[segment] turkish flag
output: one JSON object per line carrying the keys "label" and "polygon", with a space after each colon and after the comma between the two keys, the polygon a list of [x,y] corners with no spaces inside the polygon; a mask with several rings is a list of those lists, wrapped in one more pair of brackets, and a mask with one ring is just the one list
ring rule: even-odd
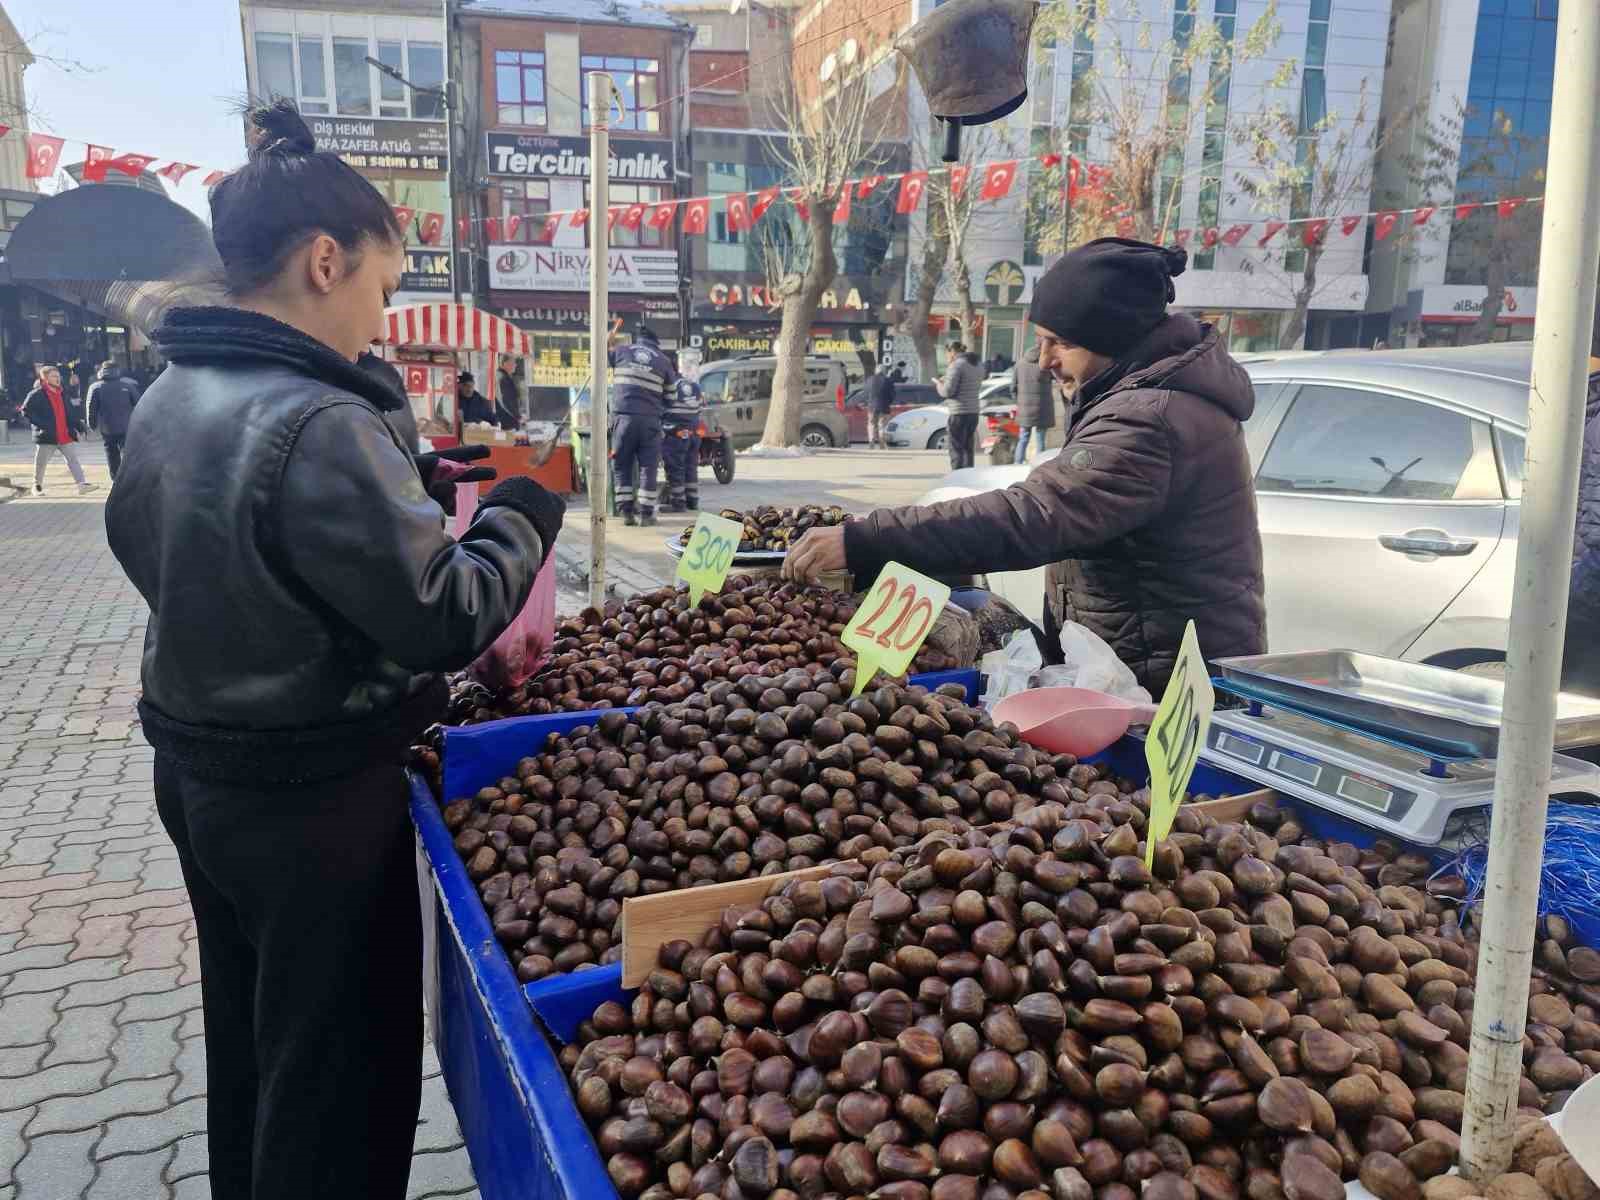
{"label": "turkish flag", "polygon": [[1462,221],[1468,219],[1479,206],[1474,203],[1465,203],[1456,205],[1454,211],[1454,221]]}
{"label": "turkish flag", "polygon": [[82,170],[82,180],[100,183],[105,181],[107,171],[111,163],[113,152],[110,147],[88,144],[86,148],[86,154]]}
{"label": "turkish flag", "polygon": [[1009,194],[1014,183],[1018,168],[1018,162],[1013,160],[989,164],[985,169],[979,195],[981,200],[992,201],[1003,198]]}
{"label": "turkish flag", "polygon": [[1303,226],[1301,233],[1303,245],[1309,247],[1322,244],[1327,230],[1332,220],[1328,218],[1320,218],[1306,222]]}
{"label": "turkish flag", "polygon": [[1426,224],[1436,210],[1438,206],[1430,205],[1418,207],[1413,218],[1413,226],[1421,226]]}
{"label": "turkish flag", "polygon": [[132,178],[137,178],[154,161],[156,156],[145,155],[134,153],[124,153],[113,158],[109,165],[120,172]]}
{"label": "turkish flag", "polygon": [[927,171],[907,172],[901,179],[895,213],[903,215],[912,213],[920,206],[927,181]]}
{"label": "turkish flag", "polygon": [[1378,214],[1374,222],[1374,240],[1380,242],[1385,240],[1398,222],[1399,214],[1394,211],[1386,211]]}
{"label": "turkish flag", "polygon": [[11,126],[0,124],[0,138],[3,138],[6,134],[10,132]]}
{"label": "turkish flag", "polygon": [[857,198],[862,199],[867,197],[884,182],[885,176],[880,174],[867,177],[860,180],[857,189]]}
{"label": "turkish flag", "polygon": [[1215,247],[1220,238],[1220,232],[1218,228],[1214,227],[1207,227],[1202,234],[1202,241],[1205,248],[1210,249]]}
{"label": "turkish flag", "polygon": [[1286,222],[1280,221],[1267,221],[1265,234],[1258,240],[1258,247],[1264,247],[1286,226]]}
{"label": "turkish flag", "polygon": [[1250,223],[1240,223],[1232,226],[1221,236],[1222,243],[1231,247],[1236,247],[1250,229]]}
{"label": "turkish flag", "polygon": [[587,208],[581,208],[571,212],[569,219],[569,224],[575,228],[582,228],[588,225],[590,213]]}
{"label": "turkish flag", "polygon": [[788,189],[787,195],[803,222],[809,223],[810,217],[810,205],[804,190],[797,188]]}
{"label": "turkish flag", "polygon": [[698,198],[690,200],[684,204],[684,213],[682,229],[686,235],[704,235],[708,230],[710,202],[708,198]]}
{"label": "turkish flag", "polygon": [[429,377],[429,367],[424,364],[407,364],[405,378],[405,389],[408,394],[424,395],[428,393]]}
{"label": "turkish flag", "polygon": [[1062,154],[1051,152],[1039,156],[1039,160],[1042,165],[1047,168],[1052,168],[1060,165],[1062,161]]}
{"label": "turkish flag", "polygon": [[401,231],[402,237],[410,229],[414,215],[414,208],[396,205],[392,209],[395,219]]}
{"label": "turkish flag", "polygon": [[615,228],[624,210],[620,207],[608,207],[607,214],[607,226],[608,232]]}
{"label": "turkish flag", "polygon": [[176,183],[180,183],[187,174],[197,169],[195,165],[176,161],[172,161],[155,173]]}
{"label": "turkish flag", "polygon": [[552,244],[559,230],[562,214],[554,213],[546,217],[538,240],[539,244]]}
{"label": "turkish flag", "polygon": [[1365,218],[1364,215],[1346,216],[1341,219],[1340,226],[1342,235],[1348,237],[1362,224]]}
{"label": "turkish flag", "polygon": [[26,176],[31,179],[48,178],[55,173],[59,161],[64,139],[40,134],[29,134],[26,138],[28,157]]}
{"label": "turkish flag", "polygon": [[209,189],[222,181],[226,177],[227,173],[219,170],[213,170],[206,175],[202,181],[202,185]]}
{"label": "turkish flag", "polygon": [[1187,228],[1175,230],[1174,237],[1174,241],[1177,246],[1182,247],[1186,247],[1190,239],[1192,231]]}
{"label": "turkish flag", "polygon": [[1496,208],[1498,219],[1508,219],[1523,202],[1521,198],[1515,199],[1502,199],[1497,203]]}
{"label": "turkish flag", "polygon": [[521,214],[509,214],[505,219],[505,227],[506,241],[516,242],[523,218]]}
{"label": "turkish flag", "polygon": [[470,222],[468,218],[464,217],[457,218],[457,239],[459,243],[464,245],[468,242],[470,233]]}
{"label": "turkish flag", "polygon": [[624,228],[630,231],[637,231],[642,223],[646,206],[640,202],[627,207],[623,212],[620,220]]}
{"label": "turkish flag", "polygon": [[674,200],[656,204],[651,207],[647,222],[652,229],[662,230],[670,227],[674,220],[677,204]]}
{"label": "turkish flag", "polygon": [[760,219],[777,199],[780,191],[778,187],[774,186],[763,189],[756,194],[751,210],[751,218],[752,222]]}
{"label": "turkish flag", "polygon": [[419,224],[419,238],[423,244],[436,244],[441,238],[445,223],[444,215],[439,212],[430,211],[421,214]]}
{"label": "turkish flag", "polygon": [[1082,171],[1082,164],[1076,156],[1069,156],[1067,167],[1068,188],[1067,188],[1069,201],[1076,198],[1079,190]]}
{"label": "turkish flag", "polygon": [[963,194],[968,178],[971,172],[971,166],[964,164],[959,164],[949,168],[949,179],[950,195],[959,196]]}
{"label": "turkish flag", "polygon": [[747,193],[736,193],[728,196],[726,200],[727,228],[731,232],[738,232],[748,229],[752,224],[749,207],[749,197]]}
{"label": "turkish flag", "polygon": [[485,219],[485,227],[487,238],[490,243],[495,243],[501,241],[501,224],[499,219],[491,217]]}
{"label": "turkish flag", "polygon": [[835,205],[832,217],[832,223],[836,225],[847,225],[850,219],[852,194],[854,189],[853,183],[848,181],[842,186]]}

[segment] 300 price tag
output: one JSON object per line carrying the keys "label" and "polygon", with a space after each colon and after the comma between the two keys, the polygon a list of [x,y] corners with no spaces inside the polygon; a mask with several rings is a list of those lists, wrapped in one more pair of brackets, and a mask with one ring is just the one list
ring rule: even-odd
{"label": "300 price tag", "polygon": [[1191,619],[1185,631],[1174,672],[1163,695],[1146,739],[1146,756],[1150,771],[1150,817],[1146,832],[1146,865],[1153,868],[1156,845],[1168,835],[1206,738],[1214,707],[1214,693],[1198,643],[1195,627]]}
{"label": "300 price tag", "polygon": [[688,585],[691,607],[698,605],[704,594],[720,592],[742,536],[741,523],[702,512],[691,532],[684,553],[678,564],[676,576]]}
{"label": "300 price tag", "polygon": [[841,635],[841,642],[858,653],[854,695],[859,695],[880,669],[892,677],[904,674],[948,601],[952,589],[900,564],[891,562],[886,565]]}

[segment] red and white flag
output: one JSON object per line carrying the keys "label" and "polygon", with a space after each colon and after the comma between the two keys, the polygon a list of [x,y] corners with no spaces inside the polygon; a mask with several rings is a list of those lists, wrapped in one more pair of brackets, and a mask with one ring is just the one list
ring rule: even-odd
{"label": "red and white flag", "polygon": [[761,190],[756,194],[751,210],[751,216],[752,222],[761,219],[767,211],[778,198],[780,190],[776,185]]}
{"label": "red and white flag", "polygon": [[490,217],[485,219],[484,224],[487,238],[490,243],[498,243],[501,239],[501,223],[498,218]]}
{"label": "red and white flag", "polygon": [[1011,160],[986,165],[979,194],[980,200],[993,201],[1003,198],[1009,194],[1015,181],[1018,168],[1018,160]]}
{"label": "red and white flag", "polygon": [[470,239],[471,227],[471,223],[469,219],[465,217],[461,217],[457,219],[457,240],[459,245],[466,245]]}
{"label": "red and white flag", "polygon": [[856,195],[858,199],[865,199],[884,182],[885,176],[881,174],[877,174],[863,178],[858,182]]}
{"label": "red and white flag", "polygon": [[180,183],[187,174],[197,169],[195,165],[176,161],[172,161],[155,173],[175,183]]}
{"label": "red and white flag", "polygon": [[445,223],[445,219],[443,213],[430,211],[422,213],[419,220],[418,232],[420,241],[425,244],[435,244],[441,238]]}
{"label": "red and white flag", "polygon": [[560,228],[562,213],[553,213],[546,216],[539,239],[539,244],[552,244]]}
{"label": "red and white flag", "polygon": [[1236,247],[1250,229],[1250,223],[1241,223],[1231,226],[1221,237],[1222,243],[1231,247]]}
{"label": "red and white flag", "polygon": [[1258,240],[1258,247],[1266,247],[1278,233],[1286,227],[1286,221],[1267,221],[1264,235]]}
{"label": "red and white flag", "polygon": [[809,223],[810,219],[810,206],[805,190],[798,188],[792,188],[786,193],[788,198],[793,205],[802,222]]}
{"label": "red and white flag", "polygon": [[901,177],[895,213],[902,215],[911,214],[920,206],[927,182],[927,171],[916,171],[907,173]]}
{"label": "red and white flag", "polygon": [[1305,222],[1301,230],[1302,244],[1308,247],[1321,245],[1331,222],[1331,218],[1319,218]]}
{"label": "red and white flag", "polygon": [[1392,210],[1378,213],[1374,222],[1374,240],[1380,242],[1386,239],[1397,223],[1399,218],[1399,213]]}
{"label": "red and white flag", "polygon": [[1185,228],[1174,231],[1174,243],[1180,247],[1187,247],[1192,233],[1191,229]]}
{"label": "red and white flag", "polygon": [[87,144],[81,179],[88,182],[104,182],[113,157],[113,152],[111,147]]}
{"label": "red and white flag", "polygon": [[972,169],[970,165],[958,164],[949,168],[949,186],[951,195],[957,197],[963,194]]}
{"label": "red and white flag", "polygon": [[730,233],[749,229],[752,223],[749,206],[749,197],[747,193],[737,193],[728,195],[726,202],[726,212],[727,226]]}
{"label": "red and white flag", "polygon": [[1455,206],[1454,211],[1454,221],[1462,221],[1468,219],[1479,206],[1475,203],[1463,203]]}
{"label": "red and white flag", "polygon": [[1340,226],[1342,235],[1348,237],[1352,234],[1361,226],[1365,219],[1364,215],[1345,216],[1341,219]]}
{"label": "red and white flag", "polygon": [[1496,209],[1498,218],[1503,220],[1509,218],[1524,201],[1520,198],[1513,199],[1503,199],[1497,202]]}
{"label": "red and white flag", "polygon": [[1041,165],[1047,168],[1052,168],[1060,165],[1063,160],[1063,156],[1055,152],[1049,152],[1039,156],[1039,161]]}
{"label": "red and white flag", "polygon": [[407,206],[397,205],[391,208],[403,238],[411,226],[415,210]]}
{"label": "red and white flag", "polygon": [[209,189],[222,181],[226,176],[226,172],[219,170],[213,170],[206,175],[202,181],[202,185]]}
{"label": "red and white flag", "polygon": [[669,228],[674,220],[677,204],[676,200],[654,204],[650,210],[647,222],[652,229],[661,230]]}
{"label": "red and white flag", "polygon": [[1220,230],[1216,227],[1207,227],[1202,234],[1202,241],[1205,248],[1208,249],[1214,248],[1220,239]]}
{"label": "red and white flag", "polygon": [[574,228],[582,228],[587,226],[589,221],[590,213],[588,208],[580,208],[571,213],[569,219],[569,224]]}
{"label": "red and white flag", "polygon": [[1075,200],[1080,188],[1080,182],[1082,174],[1082,164],[1076,156],[1069,155],[1067,166],[1067,176],[1068,184],[1067,189],[1069,201]]}
{"label": "red and white flag", "polygon": [[620,219],[622,226],[629,231],[637,231],[641,226],[646,208],[643,203],[635,203],[624,210]]}
{"label": "red and white flag", "polygon": [[847,181],[841,188],[833,210],[832,221],[833,225],[847,225],[850,219],[851,209],[851,203],[854,187],[853,183]]}
{"label": "red and white flag", "polygon": [[695,198],[684,203],[684,212],[682,230],[685,235],[705,235],[708,229],[710,216],[710,202],[708,198]]}
{"label": "red and white flag", "polygon": [[508,214],[505,220],[505,232],[507,241],[516,242],[523,218],[521,214]]}
{"label": "red and white flag", "polygon": [[1412,222],[1414,227],[1425,225],[1437,209],[1437,206],[1432,205],[1428,205],[1417,208]]}
{"label": "red and white flag", "polygon": [[137,178],[155,160],[156,156],[144,155],[130,152],[118,155],[112,159],[109,165],[120,172],[132,178]]}
{"label": "red and white flag", "polygon": [[616,206],[608,207],[607,214],[607,227],[608,233],[616,227],[624,211],[622,207]]}

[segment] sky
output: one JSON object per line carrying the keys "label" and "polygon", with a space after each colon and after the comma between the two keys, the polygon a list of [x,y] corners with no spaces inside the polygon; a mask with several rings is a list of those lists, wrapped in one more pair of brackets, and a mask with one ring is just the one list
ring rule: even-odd
{"label": "sky", "polygon": [[34,130],[67,137],[62,163],[82,161],[84,141],[202,165],[170,194],[205,218],[206,196],[200,181],[207,169],[236,167],[244,158],[242,126],[233,106],[246,90],[238,0],[19,0],[0,1],[38,60],[24,74]]}

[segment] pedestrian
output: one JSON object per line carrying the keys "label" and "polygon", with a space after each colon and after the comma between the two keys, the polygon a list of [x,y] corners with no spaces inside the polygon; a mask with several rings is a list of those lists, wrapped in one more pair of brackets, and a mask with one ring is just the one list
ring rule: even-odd
{"label": "pedestrian", "polygon": [[495,425],[497,416],[493,405],[475,389],[475,376],[469,371],[461,371],[458,376],[457,396],[460,419],[463,426],[476,423]]}
{"label": "pedestrian", "polygon": [[496,382],[497,402],[511,416],[512,424],[504,427],[515,429],[524,415],[521,404],[520,388],[515,376],[517,359],[509,355],[503,355],[500,359],[498,376]]}
{"label": "pedestrian", "polygon": [[34,430],[35,454],[33,496],[43,496],[46,466],[53,455],[58,453],[64,458],[81,495],[97,490],[97,485],[87,483],[77,451],[78,435],[84,431],[81,420],[68,402],[63,392],[61,371],[53,366],[45,366],[39,372],[38,381],[28,395],[23,406],[24,413]]}
{"label": "pedestrian", "polygon": [[663,465],[667,479],[668,499],[661,507],[664,512],[692,512],[698,510],[699,437],[698,432],[702,403],[701,390],[696,382],[680,376],[664,410],[663,419]]}
{"label": "pedestrian", "polygon": [[981,409],[979,395],[983,379],[983,372],[976,355],[968,351],[963,343],[954,340],[947,345],[947,373],[937,386],[938,394],[946,401],[948,453],[952,471],[974,466],[976,433]]}
{"label": "pedestrian", "polygon": [[101,434],[104,443],[110,475],[113,483],[117,477],[130,420],[138,399],[138,394],[132,381],[124,376],[114,362],[108,360],[100,365],[94,383],[90,385],[87,397],[87,424]]}
{"label": "pedestrian", "polygon": [[868,446],[882,449],[886,447],[884,428],[894,407],[896,385],[892,375],[887,373],[881,360],[866,383],[868,414]]}
{"label": "pedestrian", "polygon": [[229,304],[171,310],[152,337],[170,364],[141,401],[105,517],[110,548],[150,607],[138,708],[143,736],[153,748],[156,808],[175,846],[197,926],[206,1056],[210,1194],[220,1199],[405,1198],[422,1086],[422,929],[403,761],[406,746],[446,712],[446,672],[464,668],[494,641],[521,609],[561,526],[564,504],[526,476],[504,479],[489,492],[457,543],[427,490],[435,463],[413,459],[381,417],[388,386],[355,361],[382,329],[385,299],[401,286],[405,236],[386,197],[332,151],[321,151],[289,100],[249,112],[250,158],[210,190],[211,226]]}
{"label": "pedestrian", "polygon": [[609,433],[617,500],[625,526],[656,526],[655,512],[658,499],[658,471],[662,442],[662,416],[668,394],[675,389],[678,376],[653,330],[642,322],[636,326],[632,343],[610,350],[609,363],[613,373],[613,401]]}
{"label": "pedestrian", "polygon": [[357,366],[383,382],[387,390],[382,398],[384,403],[380,408],[384,419],[410,454],[418,454],[420,447],[420,436],[415,416],[406,393],[403,379],[397,368],[369,349],[364,349],[357,359]]}
{"label": "pedestrian", "polygon": [[1172,280],[1186,265],[1186,252],[1122,238],[1103,238],[1084,244],[1057,260],[1036,284],[1028,315],[1040,342],[1040,363],[1078,387],[1062,450],[1011,487],[925,506],[879,510],[862,520],[805,534],[785,560],[784,575],[810,581],[829,571],[848,570],[857,580],[871,581],[889,560],[935,576],[963,576],[1047,567],[1045,649],[1057,653],[1063,624],[1076,621],[1105,640],[1151,693],[1159,697],[1171,676],[1187,622],[1193,619],[1206,658],[1263,653],[1266,648],[1263,569],[1250,461],[1241,424],[1255,409],[1250,378],[1228,352],[1215,327],[1166,308],[1176,295]]}
{"label": "pedestrian", "polygon": [[904,360],[900,360],[895,363],[894,369],[890,372],[890,378],[896,385],[908,382],[907,365]]}
{"label": "pedestrian", "polygon": [[[1573,561],[1569,583],[1569,604],[1561,676],[1561,690],[1600,698],[1600,308],[1596,311],[1591,340],[1588,386]],[[1588,752],[1581,756],[1593,761]]]}
{"label": "pedestrian", "polygon": [[1039,345],[1029,348],[1015,367],[1014,388],[1020,432],[1014,458],[1016,465],[1027,462],[1030,440],[1036,441],[1039,449],[1044,450],[1047,433],[1053,428],[1055,404],[1054,393],[1055,381],[1052,375],[1039,364]]}

